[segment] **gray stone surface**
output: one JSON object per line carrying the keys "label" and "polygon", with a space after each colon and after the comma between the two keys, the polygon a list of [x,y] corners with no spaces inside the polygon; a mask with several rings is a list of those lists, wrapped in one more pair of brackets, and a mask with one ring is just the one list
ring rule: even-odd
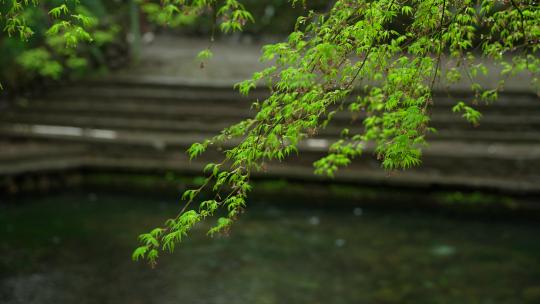
{"label": "gray stone surface", "polygon": [[[153,42],[144,46],[142,50],[140,62],[132,67],[113,76],[128,80],[172,84],[184,84],[195,85],[199,84],[228,87],[251,76],[251,74],[265,67],[259,60],[262,44],[257,44],[239,41],[238,39],[210,43],[209,39],[199,38],[201,39],[169,36],[157,36]],[[196,58],[197,54],[209,46],[215,56],[208,60],[201,67],[201,62]]]}
{"label": "gray stone surface", "polygon": [[[235,37],[210,43],[206,37],[196,38],[190,38],[164,35],[155,37],[156,39],[142,48],[140,63],[113,75],[115,80],[123,79],[132,82],[166,84],[179,84],[230,87],[240,81],[250,78],[253,73],[266,67],[269,63],[261,63],[259,58],[262,53],[262,48],[265,44],[279,42],[282,38],[274,38],[261,42],[243,41]],[[526,72],[507,78],[506,92],[529,92],[538,93],[538,88],[531,87],[531,75]],[[488,60],[478,60],[474,63],[483,63],[491,72],[485,76],[479,75],[478,82],[486,89],[494,88],[500,78],[499,74],[502,68]],[[435,89],[443,91],[470,91],[471,83],[467,78],[460,82],[449,87],[443,83],[438,83]],[[215,56],[203,64],[196,59],[197,53],[209,47]],[[443,57],[440,67],[443,71],[456,65],[455,60]]]}

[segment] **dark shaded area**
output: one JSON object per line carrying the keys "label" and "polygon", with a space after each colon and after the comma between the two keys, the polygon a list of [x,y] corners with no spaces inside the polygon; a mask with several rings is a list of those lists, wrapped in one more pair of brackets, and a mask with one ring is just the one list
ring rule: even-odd
{"label": "dark shaded area", "polygon": [[139,195],[90,193],[72,193],[24,200],[2,205],[0,215],[0,303],[304,303],[537,303],[540,299],[540,227],[537,222],[476,218],[462,219],[447,215],[403,210],[396,212],[350,206],[328,210],[280,207],[262,203],[253,204],[228,236],[210,240],[205,235],[209,223],[197,226],[191,237],[172,255],[164,255],[156,269],[128,260],[138,233],[157,224],[177,210],[174,197],[152,197]]}

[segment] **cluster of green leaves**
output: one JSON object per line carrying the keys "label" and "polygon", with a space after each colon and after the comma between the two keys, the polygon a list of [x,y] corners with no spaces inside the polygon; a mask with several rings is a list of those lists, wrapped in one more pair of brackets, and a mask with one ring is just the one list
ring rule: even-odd
{"label": "cluster of green leaves", "polygon": [[[309,11],[298,19],[295,29],[284,42],[265,46],[261,60],[273,62],[270,67],[254,74],[252,78],[236,85],[240,92],[247,95],[255,86],[266,85],[272,94],[264,100],[253,104],[258,114],[224,130],[218,135],[201,143],[195,143],[187,152],[193,159],[210,148],[223,145],[227,140],[236,139],[238,144],[224,152],[224,161],[219,164],[210,164],[205,168],[206,180],[199,188],[187,190],[182,197],[187,203],[178,215],[166,223],[165,227],[141,236],[141,247],[134,252],[134,259],[146,258],[153,264],[160,249],[172,250],[196,223],[224,209],[224,215],[208,233],[212,234],[227,229],[244,208],[252,171],[264,170],[266,161],[280,160],[297,151],[301,140],[315,135],[328,124],[337,112],[348,112],[360,122],[342,131],[342,138],[330,146],[328,155],[315,162],[315,173],[333,176],[340,167],[346,166],[363,152],[366,143],[372,142],[383,167],[389,170],[404,169],[420,164],[426,133],[431,131],[429,111],[438,78],[451,83],[467,79],[475,99],[469,102],[461,101],[452,109],[477,124],[481,116],[473,107],[480,102],[491,102],[504,87],[502,79],[494,88],[483,88],[477,80],[480,75],[488,73],[488,66],[478,62],[477,57],[485,57],[503,67],[502,76],[528,71],[537,83],[540,70],[540,62],[537,56],[540,46],[540,6],[534,1],[411,0],[407,1],[385,0],[369,1],[337,0],[328,12]],[[217,1],[192,1],[197,5],[191,6],[184,1],[175,1],[183,3],[177,10],[197,8],[216,6]],[[205,200],[194,209],[190,207],[206,187],[216,194],[212,200]],[[224,20],[223,31],[241,29],[243,25],[239,20],[234,27]],[[231,13],[228,20],[238,20],[233,17],[246,15]]]}
{"label": "cluster of green leaves", "polygon": [[[2,49],[19,48],[12,40],[15,36],[24,43],[22,50],[14,54],[15,62],[24,72],[24,78],[31,78],[35,76],[57,79],[66,71],[84,70],[89,64],[87,59],[89,56],[81,45],[92,43],[94,47],[99,47],[114,40],[119,32],[119,26],[102,27],[99,23],[98,18],[82,3],[78,0],[55,1],[51,0],[37,1],[19,0],[1,1],[0,22],[3,32],[8,36],[3,39]],[[16,67],[3,64],[3,68],[12,70]],[[21,79],[15,79],[11,82],[19,81]],[[87,1],[90,5],[93,1]]]}
{"label": "cluster of green leaves", "polygon": [[[8,33],[8,35],[19,35],[21,40],[26,40],[34,34],[33,30],[27,25],[27,19],[24,15],[25,9],[28,5],[32,5],[36,6],[39,2],[37,0],[31,1],[12,0],[6,5],[8,5],[4,12],[1,13],[0,17],[5,20],[5,24],[2,30]],[[4,1],[1,3],[5,5]]]}
{"label": "cluster of green leaves", "polygon": [[[296,5],[291,6],[291,0],[240,0],[246,11],[250,12],[252,16],[258,22],[250,23],[242,29],[242,34],[255,36],[262,35],[286,35],[294,28],[295,22],[298,16],[308,9],[323,10],[327,8],[331,5],[330,1],[324,0],[296,1]],[[216,17],[211,9],[204,9],[196,13],[194,10],[187,10],[172,15],[163,9],[162,1],[153,0],[137,0],[141,3],[142,9],[153,23],[171,28],[175,31],[190,35],[209,35],[217,29],[218,23],[222,21],[221,17]],[[168,9],[175,12],[177,10],[174,6]],[[214,34],[219,35],[224,33],[217,32]],[[219,0],[217,7],[220,7]]]}
{"label": "cluster of green leaves", "polygon": [[183,24],[187,24],[191,22],[197,17],[204,14],[210,14],[223,32],[227,33],[229,32],[242,31],[247,22],[254,22],[253,17],[238,0],[228,0],[224,1],[214,0],[161,0],[154,2],[140,1],[141,7],[149,16],[151,20],[159,24],[164,25],[177,26]]}

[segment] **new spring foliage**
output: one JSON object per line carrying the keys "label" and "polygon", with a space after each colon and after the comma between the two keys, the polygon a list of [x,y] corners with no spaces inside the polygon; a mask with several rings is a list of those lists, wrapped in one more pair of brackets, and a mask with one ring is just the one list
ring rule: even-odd
{"label": "new spring foliage", "polygon": [[[474,105],[492,102],[503,88],[505,77],[522,72],[530,73],[532,85],[538,85],[540,34],[540,9],[537,1],[412,0],[407,1],[387,0],[364,1],[352,0],[336,0],[328,12],[307,11],[298,18],[295,28],[285,41],[263,47],[261,60],[272,62],[271,66],[254,74],[252,78],[235,86],[245,95],[258,86],[266,86],[271,92],[270,97],[252,104],[258,114],[223,130],[220,134],[203,142],[193,144],[187,152],[194,159],[210,148],[214,148],[234,139],[238,143],[224,151],[224,162],[206,165],[204,183],[199,187],[187,190],[182,197],[185,204],[178,214],[161,227],[140,236],[141,245],[133,254],[134,259],[146,259],[154,265],[160,250],[173,250],[195,224],[210,217],[220,215],[208,234],[227,230],[246,206],[246,198],[251,188],[249,181],[253,172],[264,169],[267,162],[283,159],[296,152],[302,140],[314,136],[336,116],[347,112],[354,120],[352,127],[341,131],[342,138],[331,145],[327,155],[314,163],[315,173],[332,177],[339,168],[346,166],[361,155],[367,143],[374,143],[376,155],[386,170],[406,169],[420,164],[426,134],[431,131],[429,113],[438,80],[450,84],[464,80],[469,82],[474,100],[467,102],[457,99],[453,110],[475,125],[482,118]],[[253,18],[237,0],[164,0],[155,12],[165,21],[179,14],[211,14],[222,32],[241,31]],[[475,79],[489,72],[481,58],[486,58],[501,66],[501,81],[485,88]],[[213,197],[202,199],[201,194],[209,189]],[[198,57],[205,59],[212,55],[205,49]],[[291,5],[305,5],[303,1],[293,0]]]}

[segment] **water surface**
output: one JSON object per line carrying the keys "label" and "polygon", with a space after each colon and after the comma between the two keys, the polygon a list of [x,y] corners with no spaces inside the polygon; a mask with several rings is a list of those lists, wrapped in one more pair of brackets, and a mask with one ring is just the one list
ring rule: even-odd
{"label": "water surface", "polygon": [[119,194],[67,193],[0,204],[0,303],[80,303],[161,303],[250,303],[415,303],[540,303],[540,224],[530,221],[450,216],[431,212],[378,210],[349,207],[334,209],[277,206],[270,204],[253,204],[233,228],[230,236],[211,239],[205,236],[208,224],[199,225],[190,238],[174,254],[162,256],[155,270],[144,264],[130,262],[131,251],[136,245],[136,236],[174,214],[178,207],[173,198],[161,198]]}

